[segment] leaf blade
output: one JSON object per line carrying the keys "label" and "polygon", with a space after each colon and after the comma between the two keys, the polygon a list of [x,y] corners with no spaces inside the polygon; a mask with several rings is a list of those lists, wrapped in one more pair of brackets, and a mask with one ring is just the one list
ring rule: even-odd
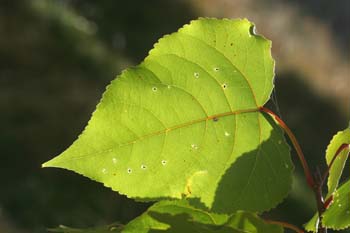
{"label": "leaf blade", "polygon": [[[241,209],[253,211],[260,211],[272,208],[284,198],[290,189],[292,165],[289,155],[289,149],[285,142],[282,134],[274,122],[267,119],[259,110],[259,106],[265,103],[273,88],[273,60],[270,53],[270,42],[259,36],[251,35],[250,30],[252,24],[246,20],[232,20],[200,19],[191,23],[173,34],[160,39],[143,63],[136,67],[128,69],[109,85],[83,134],[65,152],[43,165],[69,169],[100,182],[118,192],[137,199],[187,198],[196,199],[210,209],[229,212]],[[247,188],[236,198],[244,198],[239,206],[230,197],[230,192],[237,191],[225,188],[225,179],[237,179],[231,188],[241,184],[240,175],[234,172],[230,173],[231,167],[242,156],[250,157],[249,161],[241,163],[250,171]],[[248,45],[254,49],[253,57],[248,55]],[[268,151],[262,155],[261,148]],[[221,201],[216,197],[218,190]],[[270,174],[271,170],[280,175]],[[263,156],[267,161],[259,159]],[[210,41],[214,36],[216,41]],[[267,181],[262,180],[263,175]]]}

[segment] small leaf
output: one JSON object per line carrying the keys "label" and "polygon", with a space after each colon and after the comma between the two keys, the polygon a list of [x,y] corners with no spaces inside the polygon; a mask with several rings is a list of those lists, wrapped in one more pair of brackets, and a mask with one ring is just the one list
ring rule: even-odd
{"label": "small leaf", "polygon": [[337,230],[344,229],[350,227],[350,180],[349,180],[341,186],[340,187],[334,194],[334,197],[333,202],[323,215],[323,223],[326,227]]}
{"label": "small leaf", "polygon": [[263,37],[251,34],[252,23],[247,20],[223,20],[202,18],[191,22],[177,32],[162,38],[142,63],[125,71],[107,87],[102,99],[83,133],[79,137],[66,151],[42,166],[66,168],[98,181],[120,193],[136,199],[157,200],[166,198],[179,199],[185,197],[192,200],[192,204],[218,212],[232,213],[237,210],[262,211],[276,206],[287,194],[291,186],[292,165],[288,146],[279,127],[269,117],[259,112],[259,108],[267,102],[273,88],[274,62],[271,56],[271,43]]}
{"label": "small leaf", "polygon": [[276,225],[266,223],[254,214],[246,212],[240,211],[230,216],[221,214],[221,215],[206,212],[200,209],[197,209],[191,206],[185,201],[162,201],[152,206],[149,210],[139,217],[133,220],[124,227],[123,233],[158,233],[167,232],[171,233],[186,232],[217,233],[263,233],[267,232],[272,233],[283,233],[283,228]]}
{"label": "small leaf", "polygon": [[[332,166],[329,172],[328,183],[328,196],[332,194],[336,189],[338,186],[339,181],[348,156],[349,150],[349,148],[347,148],[342,151],[337,157]],[[332,139],[326,151],[326,160],[328,165],[330,164],[338,149],[342,144],[350,144],[350,128],[338,132]]]}

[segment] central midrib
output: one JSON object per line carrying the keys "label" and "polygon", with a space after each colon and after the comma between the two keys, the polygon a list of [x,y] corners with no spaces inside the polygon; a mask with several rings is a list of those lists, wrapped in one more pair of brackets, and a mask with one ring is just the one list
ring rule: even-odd
{"label": "central midrib", "polygon": [[[113,150],[113,148],[118,147],[126,146],[148,138],[166,133],[167,133],[174,130],[186,127],[193,125],[197,123],[204,122],[210,120],[214,120],[215,118],[220,119],[218,118],[228,116],[246,113],[256,112],[260,111],[260,108],[252,108],[250,109],[246,109],[228,112],[216,114],[206,117],[194,120],[177,125],[157,131],[147,134],[144,135],[139,137],[134,140],[114,146],[105,150],[82,155],[78,156],[68,159],[65,160],[64,163],[74,160],[89,156],[96,156],[103,153]],[[43,167],[45,167],[45,164],[43,164]]]}

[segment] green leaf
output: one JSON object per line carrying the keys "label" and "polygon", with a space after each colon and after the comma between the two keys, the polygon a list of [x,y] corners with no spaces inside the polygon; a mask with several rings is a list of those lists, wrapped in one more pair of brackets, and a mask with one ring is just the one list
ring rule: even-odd
{"label": "green leaf", "polygon": [[135,219],[125,226],[123,233],[154,233],[171,232],[175,233],[182,232],[220,233],[271,233],[283,233],[283,228],[276,225],[266,223],[254,214],[246,212],[240,211],[230,216],[221,214],[221,215],[206,212],[200,209],[197,209],[191,206],[185,201],[162,201],[152,206],[149,210],[139,217]]}
{"label": "green leaf", "polygon": [[[337,157],[337,158],[334,162],[329,172],[328,183],[328,196],[332,194],[335,191],[338,186],[339,181],[348,156],[349,150],[349,148],[347,148],[342,151]],[[338,132],[332,139],[326,150],[326,160],[328,165],[330,164],[337,151],[342,144],[350,144],[350,128]]]}
{"label": "green leaf", "polygon": [[100,182],[116,191],[134,199],[157,200],[166,198],[179,199],[185,197],[191,200],[193,205],[201,206],[217,212],[231,213],[237,210],[262,211],[274,207],[288,194],[291,184],[292,165],[288,147],[281,131],[270,117],[259,112],[259,108],[268,100],[273,87],[274,65],[270,50],[271,42],[252,33],[253,24],[246,20],[226,20],[201,18],[192,22],[175,33],[163,37],[140,65],[126,70],[107,87],[102,99],[83,133],[79,137],[65,152],[42,166],[66,168]]}
{"label": "green leaf", "polygon": [[115,232],[130,233],[158,233],[167,232],[171,233],[188,232],[213,233],[282,233],[284,232],[282,227],[277,225],[267,223],[261,219],[255,214],[247,212],[239,211],[232,215],[218,214],[206,212],[200,209],[197,209],[192,206],[185,200],[179,201],[160,201],[149,208],[145,213],[131,221],[125,226],[117,224],[113,224],[106,226],[102,226],[94,228],[83,229],[79,229],[62,226],[58,228],[49,230],[53,232],[68,233],[111,233]]}
{"label": "green leaf", "polygon": [[350,227],[350,180],[349,180],[341,186],[340,187],[334,194],[334,198],[332,203],[328,209],[327,209],[323,215],[323,221],[322,219],[323,224],[329,228],[337,230],[344,229],[348,227]]}

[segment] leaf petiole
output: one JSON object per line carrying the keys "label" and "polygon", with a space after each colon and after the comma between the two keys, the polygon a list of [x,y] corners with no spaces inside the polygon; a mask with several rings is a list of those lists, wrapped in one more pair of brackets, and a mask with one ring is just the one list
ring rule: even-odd
{"label": "leaf petiole", "polygon": [[264,107],[260,107],[259,109],[264,112],[272,116],[279,124],[287,134],[291,141],[296,151],[303,168],[307,182],[310,188],[313,190],[315,189],[315,182],[313,177],[311,174],[310,169],[306,160],[303,152],[295,136],[289,128],[284,122],[281,118],[280,118],[273,112],[269,109]]}

